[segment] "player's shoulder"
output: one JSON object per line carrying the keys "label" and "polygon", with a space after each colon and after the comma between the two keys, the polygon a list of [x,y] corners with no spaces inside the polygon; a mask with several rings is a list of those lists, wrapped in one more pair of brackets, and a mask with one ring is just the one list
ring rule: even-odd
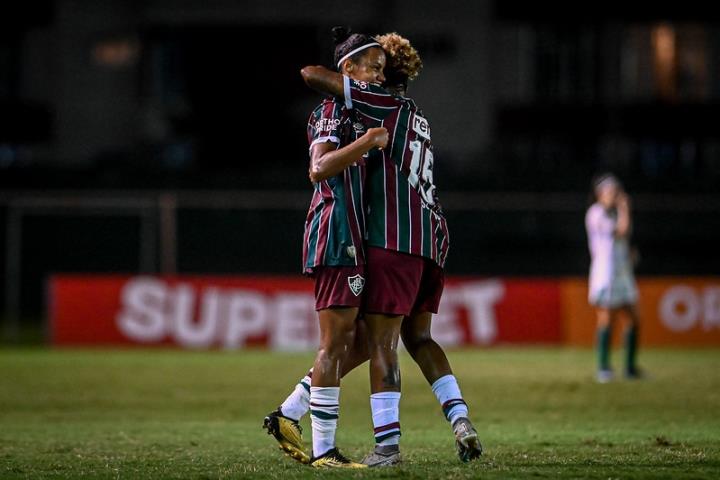
{"label": "player's shoulder", "polygon": [[414,112],[415,114],[420,116],[426,119],[426,121],[428,117],[412,98],[408,97],[399,97],[403,102],[407,104],[408,108]]}
{"label": "player's shoulder", "polygon": [[358,80],[349,78],[351,88],[381,96],[393,97],[394,95],[386,89],[381,84]]}
{"label": "player's shoulder", "polygon": [[347,76],[347,81],[348,81],[351,88],[356,88],[362,90],[366,90],[370,88],[373,84],[369,82],[355,79],[348,77]]}
{"label": "player's shoulder", "polygon": [[326,97],[314,108],[310,116],[310,119],[315,119],[323,117],[335,117],[340,116],[345,109],[344,103],[333,97]]}
{"label": "player's shoulder", "polygon": [[599,221],[605,217],[607,217],[607,213],[605,209],[599,202],[595,202],[587,209],[586,216],[586,220],[590,222],[595,222]]}
{"label": "player's shoulder", "polygon": [[325,111],[330,108],[344,108],[343,102],[336,98],[331,96],[327,96],[314,108],[313,112]]}

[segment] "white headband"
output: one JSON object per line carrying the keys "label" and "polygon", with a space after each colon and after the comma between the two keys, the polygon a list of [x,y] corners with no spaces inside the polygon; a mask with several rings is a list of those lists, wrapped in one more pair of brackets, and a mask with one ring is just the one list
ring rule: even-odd
{"label": "white headband", "polygon": [[342,62],[351,56],[365,49],[376,46],[381,47],[380,43],[374,42],[373,42],[359,47],[353,50],[345,55],[341,58],[340,59],[337,64],[337,68],[340,69],[341,67]]}

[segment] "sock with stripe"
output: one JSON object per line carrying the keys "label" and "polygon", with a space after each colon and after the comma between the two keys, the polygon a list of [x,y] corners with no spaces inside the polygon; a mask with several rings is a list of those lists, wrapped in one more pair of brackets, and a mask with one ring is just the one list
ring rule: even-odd
{"label": "sock with stripe", "polygon": [[339,403],[340,387],[310,387],[310,408],[312,432],[313,456],[318,457],[335,447],[335,435],[339,414]]}
{"label": "sock with stripe", "polygon": [[371,394],[370,399],[376,445],[384,446],[387,445],[398,445],[401,434],[399,419],[399,403],[401,395],[400,392],[378,392],[380,393]]}
{"label": "sock with stripe", "polygon": [[280,406],[281,411],[283,415],[296,421],[306,414],[309,409],[310,399],[310,391],[312,370],[311,368],[306,376],[302,378],[293,391]]}
{"label": "sock with stripe", "polygon": [[611,332],[610,327],[598,327],[597,332],[598,365],[599,370],[606,370],[610,369],[609,362]]}
{"label": "sock with stripe", "polygon": [[468,408],[466,403],[463,399],[458,383],[454,375],[445,375],[434,382],[431,388],[441,406],[446,419],[453,425],[458,418],[464,417],[468,417]]}

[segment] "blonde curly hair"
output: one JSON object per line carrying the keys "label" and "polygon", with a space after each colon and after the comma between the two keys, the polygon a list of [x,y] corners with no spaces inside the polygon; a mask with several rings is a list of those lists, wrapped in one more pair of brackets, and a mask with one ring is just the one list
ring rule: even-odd
{"label": "blonde curly hair", "polygon": [[413,80],[418,76],[423,66],[422,61],[416,49],[411,45],[409,40],[394,32],[376,36],[375,40],[381,45],[387,56],[387,62],[385,71],[385,75],[389,84],[398,83],[406,84],[408,81]]}

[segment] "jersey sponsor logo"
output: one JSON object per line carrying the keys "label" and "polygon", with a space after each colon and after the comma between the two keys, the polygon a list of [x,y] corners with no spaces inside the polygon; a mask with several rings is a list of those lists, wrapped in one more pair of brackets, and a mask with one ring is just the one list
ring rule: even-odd
{"label": "jersey sponsor logo", "polygon": [[322,118],[314,123],[314,127],[317,132],[333,131],[337,129],[341,122],[341,120],[339,119]]}
{"label": "jersey sponsor logo", "polygon": [[365,283],[365,279],[359,274],[348,278],[348,283],[350,288],[352,292],[356,297],[361,294]]}
{"label": "jersey sponsor logo", "polygon": [[413,118],[412,124],[412,128],[417,134],[426,139],[430,141],[430,129],[428,121],[420,115],[415,114]]}
{"label": "jersey sponsor logo", "polygon": [[355,86],[356,86],[361,89],[366,90],[368,87],[368,83],[363,81],[353,80]]}
{"label": "jersey sponsor logo", "polygon": [[353,245],[349,246],[348,246],[346,250],[349,257],[354,258],[356,257],[356,250],[355,246],[351,246]]}
{"label": "jersey sponsor logo", "polygon": [[360,122],[355,122],[354,124],[353,122],[353,127],[354,131],[358,134],[360,134],[365,132],[365,126]]}

